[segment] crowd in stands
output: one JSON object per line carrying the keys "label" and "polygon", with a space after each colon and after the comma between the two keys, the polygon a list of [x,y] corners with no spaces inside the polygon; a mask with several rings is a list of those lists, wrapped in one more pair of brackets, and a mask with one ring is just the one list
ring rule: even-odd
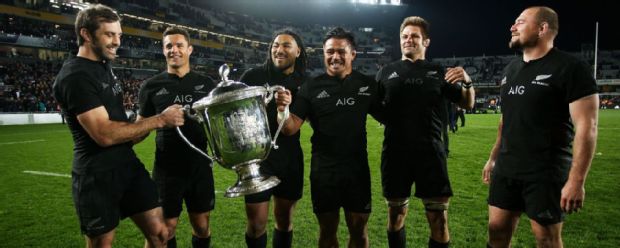
{"label": "crowd in stands", "polygon": [[52,84],[57,72],[60,68],[58,63],[46,62],[37,62],[32,64],[28,64],[19,62],[5,63],[0,64],[0,84],[4,90],[0,92],[0,111],[7,112],[43,112],[56,111],[57,108],[55,100],[52,94]]}
{"label": "crowd in stands", "polygon": [[[182,24],[213,32],[247,38],[255,41],[248,41],[192,30],[190,34],[192,39],[223,44],[224,50],[205,46],[193,46],[192,63],[196,70],[208,75],[218,82],[217,67],[223,63],[232,63],[237,70],[230,76],[235,80],[245,69],[261,64],[265,60],[272,31],[288,27],[292,27],[301,34],[308,49],[308,66],[310,75],[315,75],[324,71],[321,46],[323,34],[330,28],[316,24],[308,24],[297,26],[288,23],[221,11],[214,9],[201,9],[192,7],[187,1],[168,1],[169,7],[162,9],[158,1],[139,0],[123,1],[99,1],[114,6],[125,6],[124,10],[137,12],[145,6],[154,11],[142,14],[148,18],[163,20]],[[57,111],[57,105],[51,93],[51,86],[62,61],[37,61],[35,56],[29,55],[32,59],[28,62],[9,62],[0,59],[0,112],[36,112]],[[123,84],[125,109],[137,109],[137,93],[145,75],[136,76],[130,68],[148,70],[151,75],[163,70],[165,66],[164,58],[161,54],[161,40],[125,34],[119,52],[120,57],[115,63],[119,68],[115,72]],[[496,105],[498,100],[498,88],[501,78],[502,70],[515,55],[502,56],[460,57],[432,59],[446,67],[463,66],[471,76],[480,92],[478,102],[485,106]],[[73,53],[77,50],[75,34],[71,25],[58,24],[6,14],[0,14],[0,33],[22,35],[64,42],[56,48]],[[394,59],[387,44],[393,43],[379,28],[369,32],[355,27],[346,27],[354,32],[358,41],[358,56],[354,64],[355,69],[369,75],[374,75],[384,65]],[[602,51],[597,73],[599,79],[620,79],[620,51]],[[166,28],[165,24],[152,22],[125,16],[123,20],[123,26],[160,33]],[[601,96],[601,107],[610,108],[620,105],[620,97],[612,95]],[[138,50],[145,51],[137,57],[122,57],[130,50]],[[620,93],[620,88],[614,86],[601,89]],[[61,13],[75,13],[74,11],[63,7]],[[39,10],[46,6],[37,6]]]}

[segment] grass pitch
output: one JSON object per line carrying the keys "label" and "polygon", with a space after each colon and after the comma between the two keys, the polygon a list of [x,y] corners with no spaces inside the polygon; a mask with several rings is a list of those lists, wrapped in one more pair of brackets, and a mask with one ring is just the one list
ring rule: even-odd
{"label": "grass pitch", "polygon": [[[84,243],[72,203],[70,177],[73,143],[66,125],[47,125],[0,126],[0,247],[83,247]],[[481,183],[481,171],[495,139],[499,115],[489,114],[485,115],[467,115],[466,127],[462,128],[455,134],[450,134],[450,154],[448,165],[454,193],[449,212],[449,224],[453,247],[484,247],[487,237],[487,186]],[[600,113],[598,142],[595,157],[586,185],[586,199],[584,209],[580,212],[567,217],[563,233],[565,247],[620,247],[620,202],[619,198],[620,164],[620,111],[606,110]],[[222,192],[236,180],[235,172],[216,166],[214,171],[217,194],[216,206],[211,219],[213,247],[244,247],[245,216],[243,198],[224,198]],[[369,222],[369,232],[371,247],[387,247],[386,227],[386,208],[381,192],[379,165],[383,129],[373,120],[369,120],[367,127],[368,133],[368,146],[373,195],[373,210]],[[295,235],[293,243],[295,247],[316,247],[318,238],[318,224],[312,212],[308,180],[311,130],[306,124],[302,131],[302,142],[305,154],[306,172],[303,198],[298,204],[294,218]],[[409,247],[426,247],[429,232],[420,201],[414,198],[411,202],[409,215],[406,221]],[[143,236],[130,220],[124,220],[117,229],[115,247],[142,247]],[[513,240],[513,247],[536,247],[527,218],[523,217]],[[134,148],[148,169],[152,167],[155,135],[153,133],[148,139]],[[190,226],[184,211],[177,232],[177,239],[180,247],[190,247]],[[347,233],[343,218],[338,232],[341,246],[346,246]],[[270,218],[268,233],[272,234],[273,222]],[[31,174],[39,172],[56,173],[51,175]]]}

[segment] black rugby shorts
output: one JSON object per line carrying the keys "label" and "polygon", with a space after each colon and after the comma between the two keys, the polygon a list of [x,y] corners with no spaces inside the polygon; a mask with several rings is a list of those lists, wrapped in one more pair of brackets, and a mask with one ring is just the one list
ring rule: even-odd
{"label": "black rugby shorts", "polygon": [[542,225],[556,224],[564,220],[565,215],[560,206],[561,192],[564,182],[559,182],[552,180],[544,180],[528,181],[510,178],[493,172],[489,189],[488,204],[506,210],[526,213],[528,217]]}
{"label": "black rugby shorts", "polygon": [[91,173],[81,174],[72,173],[72,188],[73,198],[79,221],[82,233],[90,237],[94,237],[103,234],[112,230],[119,224],[119,220],[158,207],[157,194],[156,186],[145,169],[143,164],[137,160],[129,165],[120,166],[107,171]]}

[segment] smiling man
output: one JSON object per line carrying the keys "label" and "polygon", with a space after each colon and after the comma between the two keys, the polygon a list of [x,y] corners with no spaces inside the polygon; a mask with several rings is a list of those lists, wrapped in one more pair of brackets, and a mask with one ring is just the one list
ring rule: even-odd
{"label": "smiling man", "polygon": [[400,40],[402,59],[387,65],[378,72],[377,76],[383,95],[385,126],[381,168],[383,192],[388,206],[388,242],[390,247],[406,247],[405,219],[407,215],[412,186],[415,182],[415,197],[422,199],[430,229],[428,247],[448,247],[450,239],[447,222],[448,199],[453,195],[447,171],[446,148],[442,141],[442,132],[445,127],[445,121],[447,113],[446,102],[453,102],[464,108],[473,108],[474,94],[471,80],[463,68],[459,67],[445,69],[437,64],[426,61],[426,51],[430,44],[429,23],[421,17],[414,16],[405,18],[400,28]]}
{"label": "smiling man", "polygon": [[111,247],[119,220],[128,217],[135,222],[147,239],[147,247],[165,247],[168,235],[157,199],[157,190],[148,173],[132,149],[133,142],[156,128],[180,126],[184,124],[183,113],[178,104],[167,107],[159,114],[130,124],[123,107],[123,88],[112,71],[111,62],[115,59],[122,32],[120,18],[111,8],[101,5],[92,5],[77,14],[75,28],[79,46],[77,56],[66,61],[57,76],[53,88],[55,97],[64,112],[75,143],[72,174],[73,198],[82,232],[86,235],[87,247]]}
{"label": "smiling man", "polygon": [[[318,76],[302,85],[291,108],[291,116],[286,122],[282,132],[289,135],[296,133],[307,118],[314,131],[311,140],[312,146],[311,172],[310,176],[313,210],[320,224],[319,247],[338,247],[337,233],[340,216],[340,208],[344,209],[345,217],[349,232],[349,247],[368,247],[367,221],[371,210],[371,200],[370,177],[367,154],[366,126],[367,114],[371,113],[376,119],[379,112],[379,103],[377,99],[377,84],[373,79],[353,70],[352,64],[356,54],[354,36],[341,28],[335,28],[327,33],[323,43],[323,50],[326,73]],[[286,96],[278,99],[278,105],[283,106],[280,101],[285,103]]]}
{"label": "smiling man", "polygon": [[511,38],[508,47],[522,51],[522,57],[515,58],[506,66],[501,86],[502,112],[496,142],[482,171],[483,183],[490,183],[488,202],[489,217],[488,224],[489,241],[487,246],[495,248],[510,247],[511,239],[522,213],[527,214],[538,247],[563,247],[561,233],[565,214],[578,211],[583,207],[585,195],[584,185],[593,156],[597,137],[598,101],[597,86],[589,65],[573,56],[554,47],[554,40],[559,30],[558,14],[550,8],[538,6],[525,9],[510,28]]}
{"label": "smiling man", "polygon": [[[264,174],[277,176],[280,180],[280,184],[273,188],[262,192],[245,196],[246,210],[248,221],[246,228],[246,242],[248,247],[266,247],[266,241],[267,237],[266,230],[269,208],[269,200],[273,194],[275,225],[273,239],[273,248],[291,247],[293,236],[292,218],[296,203],[302,197],[303,189],[303,154],[299,140],[300,131],[290,136],[283,135],[278,137],[277,143],[280,149],[272,149],[267,157],[261,164],[260,171]],[[262,66],[248,70],[241,76],[240,81],[252,86],[261,86],[265,84],[284,86],[294,97],[307,78],[306,73],[307,58],[305,49],[300,36],[291,30],[284,30],[275,31],[266,60]],[[271,132],[275,133],[278,126],[276,100],[267,105],[267,115]]]}
{"label": "smiling man", "polygon": [[[214,182],[210,160],[190,148],[180,137],[174,128],[157,129],[154,170],[153,177],[158,187],[165,220],[169,233],[168,248],[176,248],[176,236],[175,232],[184,200],[186,205],[190,222],[192,226],[192,247],[209,247],[211,238],[209,223],[210,211],[214,209],[215,199]],[[138,121],[162,112],[170,104],[190,105],[207,95],[215,86],[214,82],[209,78],[192,71],[190,65],[190,56],[193,50],[188,33],[185,29],[177,27],[169,27],[163,33],[163,52],[167,65],[167,70],[145,81],[140,89],[139,96],[140,107]],[[200,123],[190,120],[180,129],[191,142],[201,149],[206,150],[207,143],[205,131]]]}

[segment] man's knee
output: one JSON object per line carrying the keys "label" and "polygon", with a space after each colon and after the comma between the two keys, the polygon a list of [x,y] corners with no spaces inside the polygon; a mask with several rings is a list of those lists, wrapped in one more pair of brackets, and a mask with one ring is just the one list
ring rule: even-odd
{"label": "man's knee", "polygon": [[257,221],[249,220],[246,227],[246,234],[250,237],[258,237],[265,233],[266,229],[266,223],[265,223],[261,221]]}
{"label": "man's knee", "polygon": [[210,237],[210,228],[208,224],[207,225],[195,226],[193,228],[194,235],[200,238],[203,238]]}
{"label": "man's knee", "polygon": [[193,231],[193,235],[198,237],[201,238],[206,238],[210,236],[210,226],[209,222],[210,216],[210,212],[205,212],[201,213],[191,213],[189,214],[190,218],[190,222],[192,226]]}
{"label": "man's knee", "polygon": [[285,231],[290,231],[292,228],[292,217],[293,211],[292,207],[286,209],[280,208],[275,211],[274,210],[274,215],[276,223],[276,227],[278,230]]}
{"label": "man's knee", "polygon": [[562,223],[558,223],[549,225],[542,225],[535,221],[531,220],[532,229],[537,242],[538,247],[561,247],[562,243],[561,232],[562,227]]}
{"label": "man's knee", "polygon": [[163,225],[162,224],[161,228],[154,228],[152,232],[147,234],[145,234],[147,241],[148,244],[152,247],[165,247],[168,240],[171,236],[169,234],[168,228]]}
{"label": "man's knee", "polygon": [[388,207],[388,231],[397,231],[401,229],[404,225],[404,221],[406,217],[409,203],[409,199],[405,198],[406,199],[386,199],[386,203]]}

